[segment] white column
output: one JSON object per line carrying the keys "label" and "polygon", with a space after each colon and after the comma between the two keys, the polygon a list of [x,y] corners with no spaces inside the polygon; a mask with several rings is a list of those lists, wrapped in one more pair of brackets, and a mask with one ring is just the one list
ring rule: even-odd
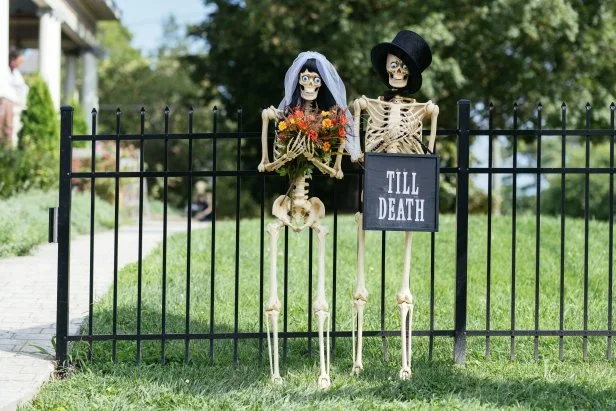
{"label": "white column", "polygon": [[81,103],[89,125],[90,123],[90,114],[93,108],[98,109],[98,85],[97,66],[96,55],[90,50],[88,50],[83,53],[83,80],[81,98]]}
{"label": "white column", "polygon": [[9,1],[0,1],[0,98],[7,97],[13,93],[10,93],[8,80],[9,72],[8,62],[9,44]]}
{"label": "white column", "polygon": [[48,9],[40,12],[39,39],[39,66],[41,74],[48,86],[55,107],[59,110],[60,104],[61,80],[61,21],[54,14],[52,10]]}
{"label": "white column", "polygon": [[77,57],[76,55],[72,54],[66,54],[65,57],[65,80],[63,92],[63,104],[68,105],[71,101],[74,96],[76,88]]}

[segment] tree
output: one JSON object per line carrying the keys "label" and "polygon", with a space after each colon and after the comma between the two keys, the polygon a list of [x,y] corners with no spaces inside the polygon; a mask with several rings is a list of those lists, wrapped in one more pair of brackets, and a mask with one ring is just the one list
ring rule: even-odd
{"label": "tree", "polygon": [[[561,199],[564,194],[566,204],[565,209],[566,215],[580,218],[585,216],[585,183],[586,176],[582,174],[568,174],[565,180],[565,193],[561,189],[561,175],[553,176],[548,179],[549,186],[542,195],[542,211],[548,214],[558,215],[561,211]],[[612,201],[609,190],[610,176],[603,174],[595,175],[591,174],[589,178],[589,203],[588,216],[592,219],[608,220],[610,215],[610,205]],[[591,167],[604,168],[610,168],[610,144],[604,142],[591,146]],[[566,167],[585,167],[585,145],[579,145],[569,156]]]}
{"label": "tree", "polygon": [[[433,62],[424,74],[424,85],[417,99],[430,99],[440,105],[439,128],[456,128],[456,101],[462,98],[470,99],[475,109],[471,118],[477,125],[485,122],[489,101],[495,105],[495,127],[511,125],[513,102],[518,102],[520,119],[530,118],[540,100],[544,104],[545,122],[552,123],[559,120],[561,101],[569,101],[568,127],[583,125],[587,100],[604,109],[592,111],[593,127],[607,126],[609,112],[608,106],[616,93],[616,69],[608,52],[616,40],[616,4],[606,0],[504,0],[478,3],[466,0],[400,1],[396,0],[310,1],[203,0],[212,10],[202,23],[192,27],[191,34],[209,47],[207,55],[191,56],[194,80],[209,78],[211,85],[201,89],[201,98],[204,103],[218,98],[230,112],[241,106],[246,110],[246,130],[258,130],[260,126],[259,110],[281,100],[284,72],[300,50],[315,50],[323,53],[334,63],[345,82],[350,102],[361,94],[379,96],[385,88],[372,71],[369,52],[375,44],[391,40],[400,29],[411,29],[425,37],[433,50]],[[455,164],[455,144],[437,144],[443,164]],[[258,164],[259,149],[255,144],[243,152]]]}

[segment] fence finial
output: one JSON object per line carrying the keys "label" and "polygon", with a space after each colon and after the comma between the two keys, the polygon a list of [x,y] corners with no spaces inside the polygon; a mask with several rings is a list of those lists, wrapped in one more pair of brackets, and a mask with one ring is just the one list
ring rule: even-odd
{"label": "fence finial", "polygon": [[537,106],[537,110],[540,111],[542,110],[542,106],[543,107],[541,102],[539,102]]}
{"label": "fence finial", "polygon": [[146,111],[145,107],[143,105],[140,110],[140,113],[143,115]]}
{"label": "fence finial", "polygon": [[614,111],[616,109],[616,105],[613,101],[610,106],[610,110]]}
{"label": "fence finial", "polygon": [[215,105],[212,110],[215,112],[219,111],[218,110],[218,107]]}
{"label": "fence finial", "polygon": [[121,114],[121,110],[119,106],[118,108],[117,106],[116,115],[120,115]]}
{"label": "fence finial", "polygon": [[189,114],[193,114],[194,110],[193,106],[191,104],[189,107]]}
{"label": "fence finial", "polygon": [[96,108],[93,108],[91,112],[92,115],[96,115],[97,113],[97,112]]}
{"label": "fence finial", "polygon": [[587,102],[585,107],[587,112],[588,111],[591,109],[591,105],[590,102]]}
{"label": "fence finial", "polygon": [[566,110],[566,104],[563,100],[562,106],[561,104],[561,108],[563,111]]}
{"label": "fence finial", "polygon": [[170,109],[168,105],[166,105],[164,109],[164,111],[167,115],[170,111]]}

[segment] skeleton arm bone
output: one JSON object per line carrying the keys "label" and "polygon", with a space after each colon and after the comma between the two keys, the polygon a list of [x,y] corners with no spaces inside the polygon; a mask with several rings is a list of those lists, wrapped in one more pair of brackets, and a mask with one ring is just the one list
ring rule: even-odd
{"label": "skeleton arm bone", "polygon": [[279,114],[280,114],[280,110],[278,110],[272,106],[262,111],[262,134],[261,138],[262,142],[262,158],[260,163],[258,167],[259,172],[263,172],[266,170],[266,166],[270,164],[267,145],[267,138],[269,121],[276,119]]}
{"label": "skeleton arm bone", "polygon": [[428,148],[432,153],[434,150],[435,141],[436,135],[437,123],[439,111],[439,107],[431,102],[429,102],[426,108],[426,112],[430,115],[431,119],[431,124],[429,140]]}
{"label": "skeleton arm bone", "polygon": [[340,145],[339,150],[339,154],[337,154],[336,159],[334,166],[335,173],[335,177],[342,180],[343,174],[341,170],[342,153],[344,152],[345,142],[344,140]]}
{"label": "skeleton arm bone", "polygon": [[[365,96],[355,99],[353,104],[354,126],[354,131],[355,135],[359,138],[360,134],[361,111],[367,109],[367,100]],[[359,157],[357,161],[363,161],[363,152]]]}

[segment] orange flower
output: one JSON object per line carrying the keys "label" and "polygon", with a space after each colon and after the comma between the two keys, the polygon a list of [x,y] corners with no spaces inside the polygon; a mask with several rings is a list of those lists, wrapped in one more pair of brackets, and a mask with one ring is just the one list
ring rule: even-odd
{"label": "orange flower", "polygon": [[299,128],[302,130],[306,130],[308,127],[308,126],[307,122],[303,120],[299,120],[298,123]]}
{"label": "orange flower", "polygon": [[347,124],[347,120],[346,115],[341,115],[339,119],[339,123],[343,125]]}
{"label": "orange flower", "polygon": [[314,142],[318,139],[318,133],[316,131],[312,130],[309,130],[307,134],[310,140]]}
{"label": "orange flower", "polygon": [[324,152],[329,152],[329,151],[331,147],[330,143],[326,142],[323,144],[323,148]]}
{"label": "orange flower", "polygon": [[340,127],[338,131],[338,133],[340,137],[344,137],[346,134],[345,129],[342,127]]}
{"label": "orange flower", "polygon": [[304,117],[304,113],[301,110],[297,109],[294,112],[294,116],[298,119],[300,119]]}
{"label": "orange flower", "polygon": [[332,125],[332,120],[327,118],[322,121],[322,126],[325,128],[330,128]]}

